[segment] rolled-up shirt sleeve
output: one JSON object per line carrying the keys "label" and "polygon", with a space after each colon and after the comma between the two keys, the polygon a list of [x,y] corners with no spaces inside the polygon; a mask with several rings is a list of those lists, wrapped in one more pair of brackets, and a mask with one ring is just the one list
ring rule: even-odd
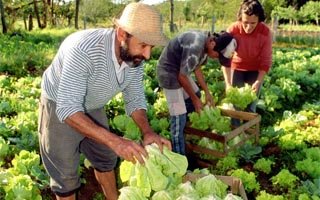
{"label": "rolled-up shirt sleeve", "polygon": [[67,118],[73,114],[77,112],[84,112],[84,100],[86,93],[88,81],[88,77],[91,69],[93,65],[92,64],[88,56],[77,48],[72,48],[66,55],[64,59],[63,67],[57,95],[57,107],[56,112],[58,119],[62,122]]}
{"label": "rolled-up shirt sleeve", "polygon": [[136,110],[142,109],[147,110],[146,100],[144,91],[143,82],[143,69],[144,68],[140,67],[135,72],[134,77],[131,82],[123,91],[123,95],[125,103],[126,113],[129,116]]}

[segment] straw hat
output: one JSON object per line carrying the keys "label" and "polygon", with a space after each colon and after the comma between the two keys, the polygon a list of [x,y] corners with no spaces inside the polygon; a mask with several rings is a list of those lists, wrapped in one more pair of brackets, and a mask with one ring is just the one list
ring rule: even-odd
{"label": "straw hat", "polygon": [[145,42],[146,44],[164,46],[169,41],[164,34],[162,28],[162,23],[160,13],[153,7],[149,5],[141,3],[131,3],[126,6],[121,15],[120,19],[113,19],[114,24],[132,35],[136,37],[141,41]]}

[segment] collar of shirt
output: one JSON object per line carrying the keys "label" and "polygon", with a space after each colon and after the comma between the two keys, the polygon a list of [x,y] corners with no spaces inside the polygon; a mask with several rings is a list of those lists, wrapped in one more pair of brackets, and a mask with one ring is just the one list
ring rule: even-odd
{"label": "collar of shirt", "polygon": [[121,84],[124,80],[125,69],[129,67],[129,66],[126,62],[122,62],[121,66],[118,62],[118,61],[116,57],[115,50],[115,35],[116,31],[114,31],[113,30],[112,39],[114,42],[112,44],[112,58],[114,65],[115,69],[118,82]]}

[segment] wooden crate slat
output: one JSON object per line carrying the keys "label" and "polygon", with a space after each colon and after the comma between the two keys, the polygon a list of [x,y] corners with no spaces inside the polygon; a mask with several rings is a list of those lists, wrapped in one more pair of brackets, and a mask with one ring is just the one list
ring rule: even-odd
{"label": "wooden crate slat", "polygon": [[216,133],[213,133],[206,131],[199,130],[191,127],[186,126],[188,127],[185,127],[184,131],[186,134],[195,135],[203,137],[206,137],[210,139],[213,139],[220,142],[224,143],[225,141],[225,137]]}
{"label": "wooden crate slat", "polygon": [[222,158],[226,156],[226,153],[216,150],[202,147],[200,146],[189,143],[186,144],[188,148],[194,152],[196,152],[206,154],[212,155],[219,158]]}
{"label": "wooden crate slat", "polygon": [[[221,150],[210,149],[196,145],[189,141],[186,141],[186,145],[189,151],[198,154],[205,154],[210,155],[214,157],[221,158],[225,157],[229,152],[235,150],[243,145],[247,141],[254,138],[256,143],[258,142],[259,138],[261,117],[259,114],[240,111],[229,110],[221,109],[221,113],[226,116],[233,118],[239,119],[241,121],[246,121],[238,127],[233,127],[232,126],[233,130],[223,135],[217,133],[206,131],[199,130],[191,127],[189,123],[184,130],[185,134],[189,136],[206,137],[217,142],[222,143],[223,147]],[[238,136],[242,136],[241,140],[238,143],[231,145],[227,143]],[[199,156],[196,157],[200,158]]]}

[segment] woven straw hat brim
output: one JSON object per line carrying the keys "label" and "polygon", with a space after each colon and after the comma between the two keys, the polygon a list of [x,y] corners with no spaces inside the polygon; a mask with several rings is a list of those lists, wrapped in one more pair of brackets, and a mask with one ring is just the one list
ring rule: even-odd
{"label": "woven straw hat brim", "polygon": [[167,44],[168,40],[164,34],[162,30],[162,26],[160,13],[155,9],[152,6],[141,3],[131,3],[126,6],[120,18],[121,19],[113,19],[113,23],[124,30],[140,40],[141,41],[147,44],[157,46],[163,46]]}

